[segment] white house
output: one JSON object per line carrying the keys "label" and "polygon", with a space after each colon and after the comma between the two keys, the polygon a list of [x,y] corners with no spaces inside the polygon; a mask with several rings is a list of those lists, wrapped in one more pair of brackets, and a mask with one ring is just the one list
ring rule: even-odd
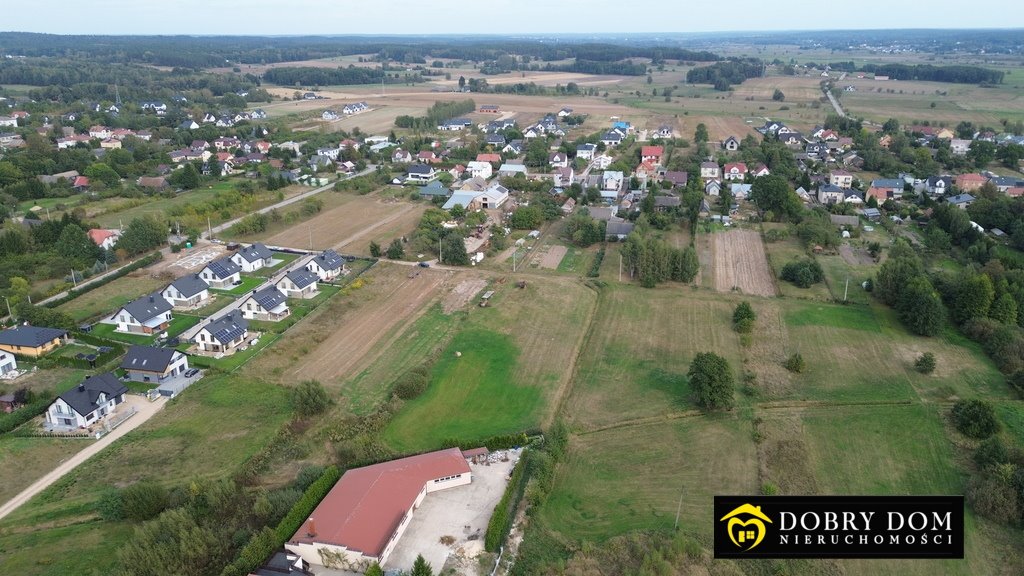
{"label": "white house", "polygon": [[436,177],[436,171],[432,166],[423,164],[414,164],[409,166],[407,176],[407,180],[414,182],[428,182],[432,180]]}
{"label": "white house", "polygon": [[135,345],[128,350],[121,364],[121,368],[125,370],[128,377],[131,381],[150,383],[160,383],[184,373],[189,368],[187,355],[173,348],[167,348]]}
{"label": "white house", "polygon": [[178,278],[170,284],[161,292],[161,296],[177,308],[191,308],[199,306],[204,302],[209,299],[209,286],[200,276],[200,274],[193,274]]}
{"label": "white house", "polygon": [[115,410],[116,406],[124,401],[128,389],[113,373],[107,373],[87,378],[75,387],[59,396],[46,410],[46,421],[53,426],[84,428],[96,423]]}
{"label": "white house", "polygon": [[728,151],[736,151],[740,148],[740,143],[738,139],[733,136],[729,136],[722,144],[723,148]]}
{"label": "white house", "polygon": [[576,152],[576,157],[587,161],[592,160],[597,152],[597,148],[596,144],[587,143],[581,145],[577,147]]}
{"label": "white house", "polygon": [[605,190],[619,190],[622,186],[624,179],[624,174],[620,171],[604,171],[602,178],[602,188]]}
{"label": "white house", "polygon": [[91,229],[87,232],[91,240],[100,247],[107,250],[112,250],[120,236],[120,230],[112,229]]}
{"label": "white house", "polygon": [[840,188],[852,188],[853,178],[852,173],[842,170],[837,170],[830,173],[830,179],[829,183]]}
{"label": "white house", "polygon": [[831,184],[823,184],[819,187],[818,194],[818,201],[823,204],[836,204],[845,200],[845,191],[837,185]]}
{"label": "white house", "polygon": [[744,180],[748,172],[748,169],[745,163],[741,162],[735,163],[727,163],[724,168],[723,173],[723,179],[729,181],[739,180],[740,181]]}
{"label": "white house", "polygon": [[229,289],[237,282],[241,281],[240,271],[241,267],[229,258],[222,259],[208,263],[200,272],[200,278],[206,282],[211,288]]}
{"label": "white house", "polygon": [[280,280],[276,283],[276,287],[289,298],[294,298],[309,299],[319,295],[317,283],[319,276],[314,272],[304,268],[300,268],[289,272]]}
{"label": "white house", "polygon": [[287,298],[276,286],[269,286],[258,291],[254,291],[241,300],[239,308],[244,319],[251,320],[276,321],[282,320],[290,314],[290,310],[286,302]]}
{"label": "white house", "polygon": [[272,252],[262,243],[256,243],[247,247],[241,248],[231,256],[231,261],[240,267],[241,271],[250,273],[265,267],[271,266],[273,258]]}
{"label": "white house", "polygon": [[217,353],[231,353],[248,338],[248,321],[234,313],[230,313],[204,326],[193,338],[200,351]]}
{"label": "white house", "polygon": [[568,159],[567,155],[561,152],[554,152],[549,157],[549,163],[551,167],[556,168],[563,168],[567,167],[568,163]]}
{"label": "white house", "polygon": [[476,178],[489,179],[493,173],[493,168],[490,162],[474,161],[467,162],[466,168],[472,178]]}
{"label": "white house", "polygon": [[171,303],[164,299],[160,293],[153,293],[139,298],[122,307],[115,315],[117,325],[116,332],[151,334],[159,333],[167,329],[172,318],[171,311],[173,307]]}
{"label": "white house", "polygon": [[2,350],[0,350],[0,376],[17,369],[17,363],[13,354]]}
{"label": "white house", "polygon": [[526,176],[528,173],[527,167],[523,164],[518,164],[504,163],[499,167],[498,172],[499,176],[506,177],[513,177],[519,175]]}
{"label": "white house", "polygon": [[344,259],[333,250],[328,249],[310,260],[306,265],[306,269],[316,274],[320,281],[330,281],[338,277],[344,270]]}
{"label": "white house", "polygon": [[961,156],[965,156],[969,151],[972,141],[965,139],[952,139],[950,142],[950,150],[954,155]]}
{"label": "white house", "polygon": [[717,162],[708,161],[700,164],[700,174],[702,179],[716,179],[721,177],[721,170]]}

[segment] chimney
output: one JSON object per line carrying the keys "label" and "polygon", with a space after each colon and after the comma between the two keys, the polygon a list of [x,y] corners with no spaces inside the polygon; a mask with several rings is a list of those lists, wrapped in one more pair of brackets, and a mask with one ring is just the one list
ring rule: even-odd
{"label": "chimney", "polygon": [[315,519],[311,516],[307,522],[307,535],[310,537],[316,537],[317,533],[316,534]]}
{"label": "chimney", "polygon": [[85,390],[85,385],[84,381],[82,382],[80,382],[78,386],[78,391],[80,392],[84,392]]}
{"label": "chimney", "polygon": [[155,302],[155,299],[153,295],[151,295],[149,296],[149,300],[151,303]]}

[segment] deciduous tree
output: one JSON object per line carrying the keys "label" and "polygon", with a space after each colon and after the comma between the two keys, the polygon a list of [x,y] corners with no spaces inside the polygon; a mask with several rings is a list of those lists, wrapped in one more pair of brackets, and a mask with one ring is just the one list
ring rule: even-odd
{"label": "deciduous tree", "polygon": [[690,365],[688,376],[692,390],[696,395],[698,404],[708,410],[723,409],[729,409],[733,406],[734,388],[734,378],[730,367],[726,359],[714,353],[698,353]]}

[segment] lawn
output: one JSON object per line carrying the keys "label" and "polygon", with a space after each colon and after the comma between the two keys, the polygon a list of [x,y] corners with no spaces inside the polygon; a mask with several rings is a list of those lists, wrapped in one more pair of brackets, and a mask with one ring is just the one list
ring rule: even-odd
{"label": "lawn", "polygon": [[633,419],[653,417],[696,408],[690,399],[685,376],[691,361],[698,352],[714,351],[726,357],[736,371],[740,366],[738,335],[730,329],[734,297],[674,286],[649,290],[630,285],[611,283],[602,290],[596,319],[580,357],[579,369],[567,407],[569,420],[579,429],[591,429]]}
{"label": "lawn", "polygon": [[35,481],[51,471],[59,464],[91,443],[91,439],[74,439],[19,437],[4,435],[0,437],[0,502],[6,502]]}
{"label": "lawn", "polygon": [[[566,391],[575,358],[590,318],[595,300],[593,293],[573,279],[561,278],[556,280],[530,279],[525,289],[517,289],[507,283],[498,287],[489,308],[471,307],[468,312],[456,313],[456,325],[451,342],[440,351],[432,371],[431,384],[422,396],[408,403],[385,431],[384,439],[397,450],[415,450],[438,447],[443,440],[454,437],[464,440],[480,439],[496,434],[532,429],[546,425]],[[436,334],[445,339],[449,333],[442,318],[430,312],[405,332],[408,336],[396,341],[396,347],[410,341],[419,352],[421,362],[436,348],[425,335]],[[376,381],[361,376],[344,386],[370,386]],[[368,370],[372,373],[381,373],[380,364],[391,357],[384,356]],[[379,399],[389,388],[367,391]],[[407,357],[401,362],[415,365],[413,359]],[[425,337],[417,336],[422,328]]]}
{"label": "lawn", "polygon": [[154,342],[156,334],[149,335],[136,333],[125,333],[116,331],[117,326],[114,324],[102,324],[98,323],[93,325],[91,334],[97,337],[113,340],[130,344],[148,345]]}
{"label": "lawn", "polygon": [[68,313],[76,322],[99,319],[104,315],[108,316],[114,314],[121,306],[143,295],[151,293],[163,287],[168,282],[164,280],[152,277],[146,270],[141,270],[119,278],[79,296],[57,307],[57,310]]}
{"label": "lawn", "polygon": [[196,315],[189,315],[181,313],[174,313],[172,319],[166,332],[169,337],[175,337],[200,323],[204,319],[200,316]]}
{"label": "lawn", "polygon": [[0,535],[0,548],[3,552],[3,570],[5,574],[12,574],[40,576],[65,576],[69,574],[102,574],[111,568],[115,559],[113,552],[117,546],[111,544],[127,541],[135,528],[129,523],[103,522],[94,517],[79,523],[53,527],[43,530],[23,530]]}
{"label": "lawn", "polygon": [[567,252],[557,266],[557,271],[569,273],[581,274],[587,272],[586,264],[589,263],[589,253],[575,247],[569,247]]}
{"label": "lawn", "polygon": [[312,299],[291,299],[287,301],[291,312],[289,316],[282,320],[274,322],[250,320],[250,330],[258,332],[266,332],[279,334],[283,333],[301,320],[312,311],[339,292],[340,288],[330,285],[318,284],[319,294]]}
{"label": "lawn", "polygon": [[213,293],[225,294],[232,296],[241,296],[255,289],[267,280],[267,277],[257,276],[241,276],[241,284],[235,286],[228,290],[212,288],[209,290]]}
{"label": "lawn", "polygon": [[567,460],[559,469],[553,491],[540,516],[546,525],[570,541],[587,540],[597,542],[635,530],[671,530],[674,526],[676,511],[680,509],[680,530],[705,538],[710,537],[713,496],[717,494],[750,494],[758,491],[755,445],[751,438],[749,422],[729,416],[698,417],[604,430],[571,438]]}
{"label": "lawn", "polygon": [[788,263],[795,260],[809,257],[799,238],[792,234],[787,225],[782,224],[764,223],[763,228],[766,233],[770,230],[790,231],[790,235],[785,239],[764,243],[769,262],[776,277],[781,294],[786,297],[830,301],[832,297],[827,285],[823,283],[815,284],[806,289],[798,287],[789,282],[781,280],[782,268]]}
{"label": "lawn", "polygon": [[[801,375],[791,375],[793,386],[777,395],[781,398],[838,402],[916,401],[921,398],[947,402],[958,397],[980,397],[998,400],[1008,398],[1010,391],[1001,375],[978,347],[952,332],[938,337],[924,338],[907,333],[890,309],[877,304],[870,306],[849,306],[788,300],[771,305],[769,314],[780,314],[784,328],[765,339],[756,326],[753,339],[768,349],[765,359],[779,364],[792,353],[801,352],[808,367]],[[913,370],[913,363],[925,351],[936,355],[938,366],[932,375],[922,375]]]}
{"label": "lawn", "polygon": [[[517,364],[520,352],[509,336],[478,329],[468,329],[456,334],[433,367],[430,386],[422,396],[408,403],[399,417],[395,419],[384,434],[384,440],[400,451],[438,446],[447,438],[470,440],[484,438],[492,435],[519,431],[533,426],[537,420],[536,413],[544,406],[540,387],[517,386],[508,367]],[[499,410],[486,408],[499,405]]]}
{"label": "lawn", "polygon": [[273,252],[273,259],[277,262],[272,266],[262,268],[254,272],[255,275],[262,277],[265,279],[271,277],[283,268],[287,266],[299,257],[299,255],[290,253],[280,252]]}
{"label": "lawn", "polygon": [[[261,351],[268,347],[279,339],[281,335],[273,334],[260,334],[258,342],[254,345],[248,345],[246,350],[238,351],[219,359],[207,356],[195,355],[189,358],[191,366],[215,368],[224,372],[232,372],[241,366]],[[191,343],[183,343],[178,349],[187,349]],[[250,331],[250,338],[254,337],[253,331]],[[252,324],[249,329],[252,330]]]}

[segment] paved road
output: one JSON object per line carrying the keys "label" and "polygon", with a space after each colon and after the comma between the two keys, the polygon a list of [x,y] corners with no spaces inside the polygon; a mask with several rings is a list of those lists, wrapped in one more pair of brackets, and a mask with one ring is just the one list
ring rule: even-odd
{"label": "paved road", "polygon": [[846,117],[846,114],[838,101],[835,97],[830,90],[823,90],[830,101],[837,114],[841,117]]}
{"label": "paved road", "polygon": [[92,442],[89,446],[71,457],[0,507],[0,519],[4,518],[33,497],[72,471],[78,466],[132,430],[138,427],[147,421],[166,405],[167,400],[164,396],[152,402],[141,396],[129,395],[125,401],[134,407],[139,411],[113,431],[96,441],[72,439],[65,440],[71,442]]}
{"label": "paved road", "polygon": [[[282,201],[241,217],[230,220],[212,228],[212,232],[214,235],[229,228],[251,214],[257,213],[262,214],[267,213],[275,209],[281,208],[313,196],[334,187],[335,181],[327,185],[301,193],[295,196],[286,199]],[[362,171],[342,179],[346,180],[366,175],[376,170],[377,165],[369,165]],[[202,238],[209,239],[210,235],[209,229],[201,233]]]}

